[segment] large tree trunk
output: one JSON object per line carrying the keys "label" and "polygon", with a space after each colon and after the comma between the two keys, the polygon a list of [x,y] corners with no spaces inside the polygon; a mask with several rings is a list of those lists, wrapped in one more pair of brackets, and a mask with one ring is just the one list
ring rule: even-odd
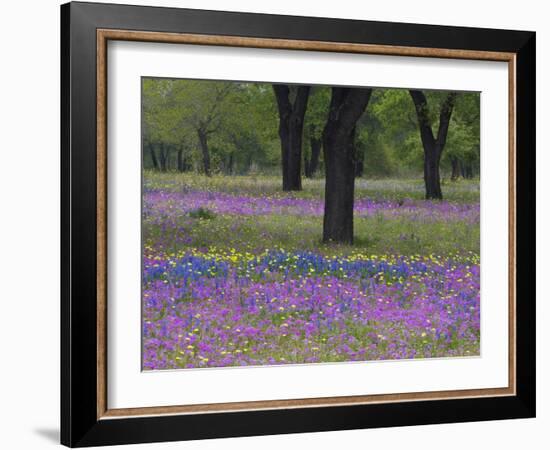
{"label": "large tree trunk", "polygon": [[409,92],[414,102],[424,151],[424,175],[426,194],[426,199],[443,199],[441,190],[439,169],[441,157],[446,141],[452,112],[456,98],[456,93],[450,92],[441,106],[439,117],[439,125],[437,139],[434,135],[429,116],[429,110],[426,97],[422,91],[418,90],[410,90]]}
{"label": "large tree trunk", "polygon": [[426,199],[442,199],[442,194],[440,180],[440,174],[439,170],[440,162],[439,158],[441,153],[437,146],[435,146],[424,150],[424,177],[426,193]]}
{"label": "large tree trunk", "polygon": [[202,154],[203,164],[203,169],[206,176],[211,176],[210,167],[210,157],[207,138],[208,138],[207,132],[199,128],[197,131]]}
{"label": "large tree trunk", "polygon": [[354,184],[356,164],[355,157],[355,129],[357,121],[365,110],[371,97],[372,89],[332,88],[332,94],[328,118],[323,133],[323,147],[326,179],[325,186],[325,204],[323,226],[323,242],[353,243],[353,222]]}
{"label": "large tree trunk", "polygon": [[281,143],[281,151],[283,187],[283,191],[290,191],[301,190],[301,168],[303,124],[309,96],[310,86],[298,86],[293,103],[290,98],[290,89],[288,85],[273,85],[273,89],[276,97],[279,113],[279,135]]}
{"label": "large tree trunk", "polygon": [[154,147],[154,145],[150,143],[147,145],[150,155],[153,166],[153,169],[158,170],[159,168],[159,164],[156,155]]}
{"label": "large tree trunk", "polygon": [[288,177],[290,184],[292,190],[301,190],[301,165],[302,145],[303,129],[304,121],[310,90],[310,86],[299,86],[297,91],[293,105],[292,112],[290,119],[290,137],[288,173]]}
{"label": "large tree trunk", "polygon": [[310,137],[310,147],[311,153],[309,161],[306,162],[306,166],[305,175],[309,178],[313,177],[318,169],[319,165],[319,159],[322,146],[322,139],[320,138]]}

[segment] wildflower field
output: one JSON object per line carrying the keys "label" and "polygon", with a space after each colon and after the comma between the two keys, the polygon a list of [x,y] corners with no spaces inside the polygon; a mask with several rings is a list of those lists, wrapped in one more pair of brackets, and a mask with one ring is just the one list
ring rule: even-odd
{"label": "wildflower field", "polygon": [[445,185],[445,201],[425,201],[423,180],[356,180],[354,215],[355,239],[353,245],[322,244],[324,179],[304,179],[302,192],[281,192],[280,177],[258,176],[208,177],[195,174],[144,171],[142,218],[143,252],[142,294],[143,370],[356,361],[479,355],[480,341],[479,180],[463,180]]}

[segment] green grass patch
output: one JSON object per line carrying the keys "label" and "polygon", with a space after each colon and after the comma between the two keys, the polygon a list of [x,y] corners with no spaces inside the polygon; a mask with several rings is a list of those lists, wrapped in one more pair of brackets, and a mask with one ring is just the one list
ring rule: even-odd
{"label": "green grass patch", "polygon": [[[172,172],[162,173],[151,171],[144,171],[144,183],[146,188],[159,188],[178,191],[185,190],[198,190],[257,196],[275,196],[282,195],[282,184],[281,177],[275,176],[230,176],[216,175],[209,177],[197,174]],[[355,184],[355,192],[356,198],[368,197],[373,199],[386,200],[425,199],[425,189],[422,177],[411,179],[373,179],[357,178]],[[465,180],[461,179],[457,181],[442,180],[442,188],[444,199],[449,201],[464,203],[479,202],[479,179]],[[300,198],[324,198],[325,178],[302,179],[303,190],[292,194]]]}

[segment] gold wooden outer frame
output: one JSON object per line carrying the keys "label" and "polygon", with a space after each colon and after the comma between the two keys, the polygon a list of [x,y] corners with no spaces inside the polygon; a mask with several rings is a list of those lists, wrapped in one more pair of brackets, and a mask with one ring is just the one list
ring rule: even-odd
{"label": "gold wooden outer frame", "polygon": [[[510,396],[516,395],[516,300],[515,296],[516,278],[516,135],[516,53],[397,46],[258,38],[212,35],[168,33],[106,29],[97,29],[97,356],[97,419],[109,419],[133,416],[145,416],[208,413],[335,406],[413,401]],[[502,388],[439,391],[410,393],[257,401],[133,408],[109,409],[107,403],[107,247],[107,51],[108,40],[152,42],[260,48],[388,55],[500,61],[508,63],[509,79],[509,218],[508,222],[509,236],[509,298],[508,387]]]}

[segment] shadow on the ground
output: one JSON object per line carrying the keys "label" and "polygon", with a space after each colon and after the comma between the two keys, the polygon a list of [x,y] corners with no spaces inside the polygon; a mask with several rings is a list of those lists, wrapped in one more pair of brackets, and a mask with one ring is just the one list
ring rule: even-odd
{"label": "shadow on the ground", "polygon": [[51,442],[58,443],[60,442],[60,434],[59,429],[55,428],[39,428],[34,430],[34,432],[38,435]]}

